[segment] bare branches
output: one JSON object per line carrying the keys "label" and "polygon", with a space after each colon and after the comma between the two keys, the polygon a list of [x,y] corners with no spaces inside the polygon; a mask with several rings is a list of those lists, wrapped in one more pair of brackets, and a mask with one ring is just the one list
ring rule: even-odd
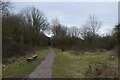
{"label": "bare branches", "polygon": [[97,20],[97,17],[94,15],[90,15],[88,20],[87,21],[86,26],[90,28],[94,36],[96,33],[97,33],[101,26],[102,22]]}
{"label": "bare branches", "polygon": [[30,26],[34,27],[36,31],[40,31],[43,32],[47,29],[48,25],[47,19],[46,18],[44,14],[36,8],[34,7],[30,7],[32,8],[28,8],[24,10],[23,10],[21,14],[23,14],[23,16],[25,20]]}
{"label": "bare branches", "polygon": [[73,26],[68,29],[68,33],[71,37],[75,36],[73,37],[80,37],[80,29],[75,26]]}
{"label": "bare branches", "polygon": [[95,37],[96,34],[97,36],[97,33],[99,30],[101,26],[102,22],[97,20],[97,17],[94,15],[90,15],[87,21],[86,20],[86,24],[82,26],[84,27],[81,28],[81,34],[82,38],[86,39],[84,38],[89,37],[93,38],[91,37]]}
{"label": "bare branches", "polygon": [[10,5],[11,7],[11,3],[7,1],[0,1],[0,14],[2,14],[4,16],[8,14],[9,12],[10,7],[11,9]]}
{"label": "bare branches", "polygon": [[53,19],[52,22],[52,31],[54,35],[54,36],[61,37],[68,35],[67,34],[67,28],[65,26],[61,25],[58,19],[56,18],[57,19]]}

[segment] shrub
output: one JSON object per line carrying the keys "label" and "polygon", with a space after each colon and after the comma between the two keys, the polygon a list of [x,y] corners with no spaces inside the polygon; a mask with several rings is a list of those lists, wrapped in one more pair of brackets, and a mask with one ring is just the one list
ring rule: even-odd
{"label": "shrub", "polygon": [[111,67],[110,64],[104,63],[95,63],[94,65],[92,64],[89,65],[85,73],[85,76],[95,78],[118,78],[118,74],[117,70]]}

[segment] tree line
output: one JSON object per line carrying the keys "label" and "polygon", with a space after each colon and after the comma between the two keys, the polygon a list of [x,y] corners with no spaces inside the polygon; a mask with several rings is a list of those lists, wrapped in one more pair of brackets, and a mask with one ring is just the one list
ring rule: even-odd
{"label": "tree line", "polygon": [[82,26],[84,27],[79,28],[74,26],[67,28],[69,27],[61,25],[57,19],[54,19],[54,22],[52,26],[52,31],[54,35],[53,37],[52,35],[52,41],[55,47],[58,47],[63,50],[63,51],[68,49],[77,50],[85,50],[83,51],[89,50],[93,51],[100,50],[110,50],[116,47],[118,43],[117,44],[118,40],[118,36],[119,38],[118,34],[119,30],[117,29],[119,25],[116,25],[112,32],[110,33],[112,34],[107,34],[104,36],[99,35],[97,32],[100,28],[101,26],[101,21],[98,21],[95,15],[90,15],[85,25]]}
{"label": "tree line", "polygon": [[14,56],[25,55],[26,51],[33,51],[36,47],[41,46],[43,47],[48,45],[49,41],[49,38],[44,34],[47,29],[48,29],[49,24],[45,16],[41,11],[34,7],[27,8],[21,11],[20,13],[16,14],[10,12],[8,8],[9,8],[10,3],[6,2],[3,2],[2,5],[3,6],[2,13],[2,40],[3,56],[4,58],[8,58]]}
{"label": "tree line", "polygon": [[[120,25],[116,25],[113,30],[111,35],[100,36],[97,32],[98,32],[102,24],[102,22],[98,20],[96,16],[94,15],[89,16],[88,20],[87,20],[85,25],[82,25],[84,26],[80,28],[73,26],[69,27],[62,25],[58,19],[53,19],[51,24],[48,22],[46,17],[43,13],[43,12],[38,9],[34,7],[30,7],[23,9],[20,13],[16,14],[12,13],[9,9],[10,7],[10,3],[8,2],[2,2],[1,6],[2,6],[2,39],[3,57],[5,58],[9,58],[15,56],[21,55],[25,55],[27,51],[32,51],[36,48],[39,47],[43,47],[50,46],[61,49],[62,51],[67,50],[79,50],[84,51],[89,50],[93,51],[100,50],[109,50],[119,47],[118,42],[120,38],[119,36],[120,34]],[[48,37],[45,34],[45,33],[51,31],[53,35],[54,36]]]}

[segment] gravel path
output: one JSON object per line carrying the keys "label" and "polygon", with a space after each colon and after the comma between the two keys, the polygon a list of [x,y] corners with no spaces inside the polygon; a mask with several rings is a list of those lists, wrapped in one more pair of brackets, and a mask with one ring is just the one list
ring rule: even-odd
{"label": "gravel path", "polygon": [[[40,65],[38,65],[36,69],[31,73],[29,74],[27,78],[29,79],[30,78],[52,78],[52,67],[54,60],[55,54],[53,50],[53,48],[52,50],[50,47],[49,52],[44,61],[42,61]],[[28,65],[28,67],[29,67],[29,66]]]}

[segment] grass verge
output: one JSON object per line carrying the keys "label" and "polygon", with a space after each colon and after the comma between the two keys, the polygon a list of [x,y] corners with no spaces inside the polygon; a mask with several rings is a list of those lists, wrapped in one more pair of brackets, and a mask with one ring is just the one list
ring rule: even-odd
{"label": "grass verge", "polygon": [[48,52],[48,50],[39,50],[41,51],[37,51],[38,58],[34,61],[30,62],[27,62],[25,58],[23,58],[23,59],[8,65],[8,67],[4,69],[2,69],[2,76],[5,78],[9,78],[13,77],[16,78],[14,77],[19,78],[20,78],[24,77],[31,72],[37,67],[37,64],[38,66],[43,59],[44,59]]}
{"label": "grass verge", "polygon": [[114,60],[109,60],[109,56],[110,57],[106,52],[106,54],[104,53],[96,54],[92,53],[88,53],[83,55],[78,55],[78,56],[73,54],[72,55],[70,51],[62,52],[58,50],[56,52],[55,63],[54,61],[53,72],[53,77],[56,78],[91,78],[88,76],[86,76],[86,70],[88,69],[89,65],[92,65],[93,66],[98,63],[106,63],[111,65],[109,66],[113,68],[111,69],[117,69],[118,67],[117,68],[118,64],[118,60],[116,56]]}

